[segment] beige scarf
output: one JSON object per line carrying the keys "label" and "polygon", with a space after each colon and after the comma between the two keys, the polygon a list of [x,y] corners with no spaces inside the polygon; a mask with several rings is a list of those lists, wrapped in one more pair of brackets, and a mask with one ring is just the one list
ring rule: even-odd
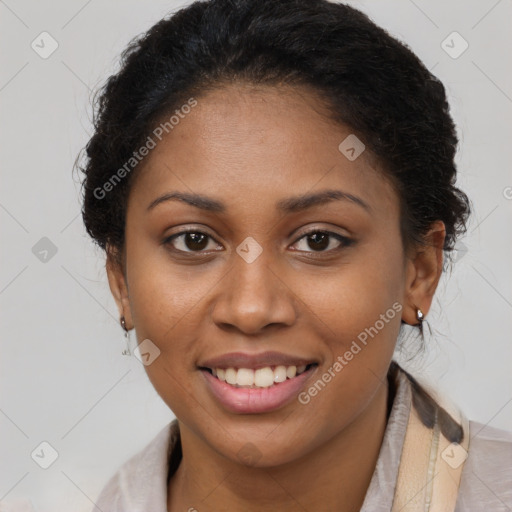
{"label": "beige scarf", "polygon": [[[415,407],[411,404],[409,418],[400,463],[397,484],[391,512],[454,512],[463,468],[469,448],[469,423],[466,417],[450,403],[436,396],[436,402],[456,421],[462,426],[463,436],[460,443],[451,443],[442,433],[436,417],[433,429],[424,425]],[[428,390],[431,395],[435,394]]]}

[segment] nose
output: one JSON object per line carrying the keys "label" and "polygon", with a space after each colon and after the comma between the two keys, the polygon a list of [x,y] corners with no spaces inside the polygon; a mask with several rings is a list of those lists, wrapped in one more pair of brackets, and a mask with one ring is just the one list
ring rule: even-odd
{"label": "nose", "polygon": [[297,315],[296,310],[297,299],[292,290],[293,286],[286,282],[286,278],[269,259],[264,251],[256,260],[249,263],[236,253],[233,264],[219,284],[219,292],[212,311],[212,319],[220,327],[224,329],[235,329],[246,334],[256,334],[271,326],[291,326],[296,320]]}

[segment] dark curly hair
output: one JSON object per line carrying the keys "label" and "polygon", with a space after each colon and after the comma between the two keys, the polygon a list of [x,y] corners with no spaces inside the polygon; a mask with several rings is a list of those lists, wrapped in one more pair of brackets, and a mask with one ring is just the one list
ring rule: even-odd
{"label": "dark curly hair", "polygon": [[[288,85],[307,88],[323,100],[332,119],[348,125],[376,158],[385,175],[394,185],[400,199],[401,233],[405,249],[422,244],[432,222],[442,220],[446,227],[445,251],[451,251],[458,235],[465,232],[471,205],[467,196],[455,186],[456,172],[454,157],[458,141],[443,86],[410,49],[373,23],[365,14],[349,6],[324,0],[210,0],[195,2],[163,19],[131,42],[122,54],[120,71],[108,79],[95,100],[94,124],[95,132],[86,147],[86,161],[80,169],[84,174],[82,216],[88,233],[103,250],[115,249],[114,255],[120,263],[124,245],[125,214],[129,190],[140,165],[135,163],[131,172],[126,172],[126,164],[160,121],[188,101],[224,84],[241,82],[279,86]],[[112,176],[124,166],[123,178],[112,184]]]}

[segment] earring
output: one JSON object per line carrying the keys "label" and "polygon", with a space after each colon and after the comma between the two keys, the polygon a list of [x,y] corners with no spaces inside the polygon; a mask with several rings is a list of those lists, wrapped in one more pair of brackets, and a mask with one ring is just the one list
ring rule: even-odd
{"label": "earring", "polygon": [[121,316],[120,322],[122,327],[125,332],[124,334],[126,347],[122,352],[122,355],[130,356],[132,355],[130,349],[130,333],[126,326],[126,322],[124,316]]}
{"label": "earring", "polygon": [[421,324],[423,322],[424,316],[423,312],[418,307],[416,314],[417,319],[420,323]]}

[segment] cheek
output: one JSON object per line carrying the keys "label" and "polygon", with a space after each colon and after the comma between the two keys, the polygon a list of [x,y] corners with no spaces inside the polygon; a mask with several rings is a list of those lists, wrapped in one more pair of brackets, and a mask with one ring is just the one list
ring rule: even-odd
{"label": "cheek", "polygon": [[145,339],[149,339],[157,345],[163,355],[172,355],[168,361],[177,361],[176,354],[186,354],[191,336],[197,326],[196,312],[210,286],[208,274],[204,274],[205,280],[190,277],[199,267],[172,264],[164,249],[154,247],[145,251],[143,245],[133,246],[128,263],[130,305],[139,343]]}
{"label": "cheek", "polygon": [[323,335],[332,341],[331,348],[340,351],[361,333],[376,324],[379,331],[379,339],[387,343],[394,343],[400,326],[401,306],[403,291],[403,272],[401,254],[398,248],[384,239],[377,243],[373,242],[348,255],[343,263],[329,273],[314,271],[298,279],[294,279],[293,289],[305,306],[306,315],[310,312],[311,321],[316,323]]}
{"label": "cheek", "polygon": [[129,266],[130,290],[130,304],[138,342],[148,339],[155,345],[158,355],[151,364],[143,366],[155,390],[174,413],[186,418],[188,410],[195,406],[195,402],[186,391],[190,377],[190,372],[195,371],[194,341],[197,330],[197,309],[207,288],[202,289],[184,273],[159,254],[159,250],[152,255],[138,255],[136,250]]}
{"label": "cheek", "polygon": [[309,316],[316,327],[318,337],[324,341],[329,358],[319,370],[311,385],[300,398],[300,403],[309,410],[305,417],[313,429],[323,428],[325,437],[333,435],[344,425],[350,424],[366,408],[385,379],[393,355],[400,326],[402,304],[400,302],[400,268],[393,259],[376,258],[366,258],[358,264],[348,265],[339,272],[336,279],[325,280],[324,288],[304,288],[301,293],[308,298],[307,306],[315,314]]}

